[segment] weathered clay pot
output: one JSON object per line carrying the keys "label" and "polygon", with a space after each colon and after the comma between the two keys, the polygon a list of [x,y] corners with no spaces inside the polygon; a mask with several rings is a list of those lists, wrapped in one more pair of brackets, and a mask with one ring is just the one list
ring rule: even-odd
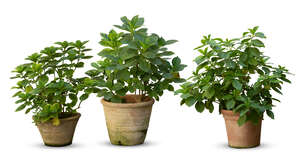
{"label": "weathered clay pot", "polygon": [[109,135],[110,141],[112,144],[119,145],[135,145],[144,143],[150,119],[152,108],[153,102],[154,104],[154,99],[148,98],[148,101],[138,102],[134,101],[138,98],[138,95],[127,95],[123,97],[127,103],[115,103],[109,102],[103,99],[100,101],[103,105],[106,119],[106,123]]}
{"label": "weathered clay pot", "polygon": [[38,123],[36,124],[39,130],[45,145],[50,146],[64,146],[72,144],[72,141],[75,129],[78,121],[81,115],[80,113],[77,113],[73,115],[73,116],[65,118],[60,118],[60,123],[58,126],[54,126],[51,121],[50,121],[43,123]]}
{"label": "weathered clay pot", "polygon": [[248,148],[255,147],[260,145],[261,129],[261,121],[262,123],[261,119],[257,125],[255,125],[249,121],[244,124],[245,125],[240,126],[236,123],[239,118],[239,114],[237,113],[233,113],[233,111],[225,110],[221,110],[222,113],[225,121],[228,140],[228,142],[229,146],[235,148]]}

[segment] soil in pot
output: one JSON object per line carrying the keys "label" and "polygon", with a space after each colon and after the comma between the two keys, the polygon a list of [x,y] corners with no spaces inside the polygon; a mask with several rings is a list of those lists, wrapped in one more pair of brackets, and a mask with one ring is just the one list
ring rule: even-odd
{"label": "soil in pot", "polygon": [[79,119],[81,115],[80,113],[76,113],[71,115],[69,114],[64,114],[60,115],[60,123],[58,126],[54,126],[52,123],[52,121],[48,121],[43,123],[38,123],[36,124],[39,130],[45,145],[50,146],[55,146],[59,147],[60,146],[64,146],[72,144],[73,137],[76,126]]}
{"label": "soil in pot", "polygon": [[154,99],[148,97],[140,101],[141,98],[140,95],[127,95],[123,97],[125,103],[115,103],[109,102],[103,99],[100,101],[103,105],[105,114],[106,122],[110,140],[111,143],[117,145],[127,145],[127,146],[140,144],[144,143],[148,128],[153,104],[154,103]]}
{"label": "soil in pot", "polygon": [[222,112],[225,122],[228,140],[228,144],[230,147],[237,148],[248,148],[255,147],[260,145],[261,129],[262,120],[259,121],[256,125],[249,121],[244,124],[241,126],[238,125],[237,121],[239,118],[239,114],[237,113],[233,113],[233,111],[225,110],[220,111]]}

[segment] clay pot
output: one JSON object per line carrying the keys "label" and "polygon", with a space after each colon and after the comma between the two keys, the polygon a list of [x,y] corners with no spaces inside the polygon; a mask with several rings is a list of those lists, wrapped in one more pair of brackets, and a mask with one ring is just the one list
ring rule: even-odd
{"label": "clay pot", "polygon": [[76,113],[70,117],[64,118],[60,118],[60,123],[58,126],[54,126],[51,121],[49,121],[42,123],[38,123],[36,124],[39,130],[45,145],[50,146],[64,146],[72,144],[72,141],[75,129],[78,121],[81,115],[80,113]]}
{"label": "clay pot", "polygon": [[147,96],[147,100],[140,102],[136,102],[136,99],[139,99],[140,95],[127,95],[122,97],[126,103],[115,103],[109,102],[103,99],[101,101],[102,105],[103,104],[107,127],[111,144],[120,145],[127,145],[127,146],[140,144],[144,143],[150,119],[153,104],[155,100],[148,97]]}
{"label": "clay pot", "polygon": [[260,145],[261,129],[261,123],[262,121],[260,119],[257,125],[254,125],[252,122],[248,121],[240,127],[237,123],[238,118],[239,120],[239,114],[237,113],[233,113],[233,111],[225,110],[221,110],[222,113],[225,121],[228,140],[228,142],[229,146],[235,148],[248,148],[255,147]]}

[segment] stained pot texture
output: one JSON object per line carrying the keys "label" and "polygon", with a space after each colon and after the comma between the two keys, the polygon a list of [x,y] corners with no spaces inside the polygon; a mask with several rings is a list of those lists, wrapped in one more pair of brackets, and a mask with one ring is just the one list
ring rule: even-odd
{"label": "stained pot texture", "polygon": [[62,118],[60,119],[60,123],[58,126],[54,126],[51,121],[46,122],[42,123],[38,123],[36,124],[39,130],[45,145],[50,146],[64,146],[72,144],[72,141],[75,129],[78,121],[81,115],[80,113],[77,113],[72,116],[73,117]]}
{"label": "stained pot texture", "polygon": [[255,147],[260,145],[261,129],[261,125],[262,121],[261,119],[257,125],[255,125],[249,121],[247,121],[244,125],[240,126],[236,123],[239,118],[239,114],[237,113],[233,113],[233,111],[225,110],[221,110],[222,113],[225,121],[227,134],[228,139],[228,143],[230,147],[239,148],[248,148]]}
{"label": "stained pot texture", "polygon": [[153,102],[154,104],[154,99],[148,98],[148,101],[139,102],[135,103],[139,96],[140,95],[127,95],[123,97],[127,103],[112,103],[102,99],[101,102],[103,104],[107,127],[109,135],[110,141],[112,144],[119,145],[135,145],[144,143],[149,124],[152,108]]}

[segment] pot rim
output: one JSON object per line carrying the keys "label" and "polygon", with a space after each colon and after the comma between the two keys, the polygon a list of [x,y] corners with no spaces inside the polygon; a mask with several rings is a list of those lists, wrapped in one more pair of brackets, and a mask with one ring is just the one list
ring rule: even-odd
{"label": "pot rim", "polygon": [[[72,113],[72,116],[70,117],[63,118],[59,118],[60,121],[67,121],[71,120],[78,119],[81,117],[81,114],[77,112],[76,113]],[[51,124],[51,120],[49,120],[45,122],[38,122],[35,124],[46,123],[50,122]]]}
{"label": "pot rim", "polygon": [[[155,101],[154,98],[152,98],[149,100],[144,102],[130,103],[115,103],[106,101],[103,97],[101,100],[101,103],[104,105],[102,106],[111,107],[128,108],[132,108],[141,107],[151,106],[153,105]],[[127,94],[124,96],[135,96],[135,95],[136,94]],[[147,96],[147,97],[151,98],[148,96]],[[138,96],[140,95],[136,95],[137,96]]]}
{"label": "pot rim", "polygon": [[70,117],[63,118],[59,118],[59,120],[69,120],[76,119],[81,117],[81,114],[77,112],[76,113],[72,113],[72,116]]}
{"label": "pot rim", "polygon": [[239,113],[235,113],[231,110],[221,109],[221,113],[224,115],[230,115],[235,116],[239,116]]}

